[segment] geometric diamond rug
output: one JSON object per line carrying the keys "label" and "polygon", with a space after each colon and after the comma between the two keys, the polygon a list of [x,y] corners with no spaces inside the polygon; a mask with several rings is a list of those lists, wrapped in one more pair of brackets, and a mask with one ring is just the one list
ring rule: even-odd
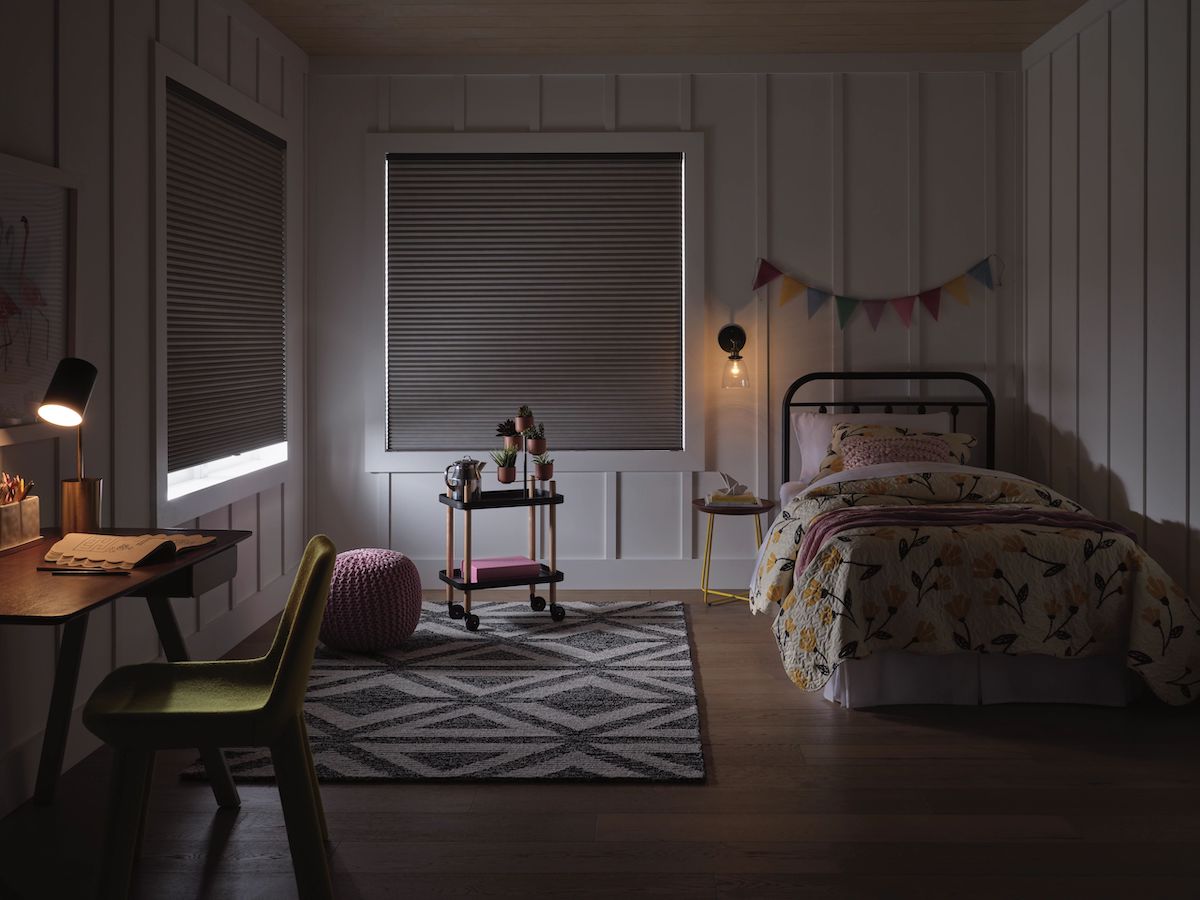
{"label": "geometric diamond rug", "polygon": [[[444,604],[426,602],[418,629],[402,648],[373,654],[354,654],[320,647],[314,660],[305,705],[308,734],[320,782],[407,780],[476,780],[517,779],[691,781],[704,779],[698,708],[683,604],[647,601],[587,603],[572,599],[565,621],[554,623],[547,612],[532,612],[527,601],[479,603],[480,629],[473,633],[447,617]],[[235,779],[249,781],[274,780],[268,750],[225,751]],[[184,772],[184,778],[203,778],[203,770],[197,765]]]}

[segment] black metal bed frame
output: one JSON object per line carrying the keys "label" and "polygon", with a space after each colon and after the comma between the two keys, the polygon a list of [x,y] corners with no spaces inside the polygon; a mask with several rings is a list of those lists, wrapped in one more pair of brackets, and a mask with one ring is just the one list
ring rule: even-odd
{"label": "black metal bed frame", "polygon": [[[885,413],[892,413],[896,407],[915,407],[918,413],[925,413],[929,408],[948,409],[951,415],[952,428],[957,428],[957,419],[960,409],[968,407],[984,407],[986,412],[985,456],[987,468],[995,468],[995,399],[993,393],[983,380],[970,373],[949,371],[933,372],[911,371],[907,372],[881,371],[877,372],[820,372],[807,374],[794,381],[784,394],[782,409],[782,480],[786,482],[791,478],[790,460],[793,438],[789,413],[792,408],[817,408],[820,413],[828,413],[832,408],[845,407],[849,412],[858,413],[864,408],[883,408]],[[907,398],[880,400],[797,401],[793,399],[796,392],[806,385],[816,382],[840,383],[851,381],[954,381],[968,384],[977,390],[981,399]]]}

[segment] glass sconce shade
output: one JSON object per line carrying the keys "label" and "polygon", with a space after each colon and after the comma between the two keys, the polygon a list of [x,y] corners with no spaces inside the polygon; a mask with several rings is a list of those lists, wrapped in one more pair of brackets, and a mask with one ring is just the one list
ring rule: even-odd
{"label": "glass sconce shade", "polygon": [[743,328],[735,324],[729,324],[722,328],[718,335],[718,343],[722,350],[730,355],[725,364],[722,377],[722,388],[726,389],[737,388],[745,388],[749,386],[748,369],[740,353],[746,342],[746,334]]}

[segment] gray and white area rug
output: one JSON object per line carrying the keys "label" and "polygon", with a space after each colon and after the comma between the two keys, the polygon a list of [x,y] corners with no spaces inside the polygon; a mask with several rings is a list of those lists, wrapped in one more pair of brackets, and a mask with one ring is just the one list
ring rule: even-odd
{"label": "gray and white area rug", "polygon": [[[522,601],[478,603],[481,626],[474,634],[447,617],[443,604],[426,603],[418,630],[402,649],[363,656],[320,648],[313,665],[305,706],[308,731],[319,779],[326,782],[443,779],[479,780],[521,779],[689,781],[705,778],[696,692],[683,605],[676,602],[569,602],[567,619],[557,624]],[[235,779],[273,780],[269,754],[266,750],[226,751]],[[195,765],[184,777],[204,777]]]}

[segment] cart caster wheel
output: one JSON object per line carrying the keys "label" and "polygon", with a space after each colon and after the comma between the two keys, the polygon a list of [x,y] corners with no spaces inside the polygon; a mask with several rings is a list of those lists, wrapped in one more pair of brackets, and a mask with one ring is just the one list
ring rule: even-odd
{"label": "cart caster wheel", "polygon": [[563,606],[555,604],[550,607],[552,621],[561,622],[566,616],[566,611]]}
{"label": "cart caster wheel", "polygon": [[449,615],[451,619],[462,619],[465,615],[465,611],[463,606],[459,604],[451,604],[449,607]]}
{"label": "cart caster wheel", "polygon": [[480,624],[480,620],[478,616],[474,614],[467,614],[465,617],[465,624],[468,631],[474,632],[478,630]]}
{"label": "cart caster wheel", "polygon": [[546,602],[544,598],[540,596],[534,596],[530,598],[530,606],[532,611],[537,612],[543,611],[546,606]]}

